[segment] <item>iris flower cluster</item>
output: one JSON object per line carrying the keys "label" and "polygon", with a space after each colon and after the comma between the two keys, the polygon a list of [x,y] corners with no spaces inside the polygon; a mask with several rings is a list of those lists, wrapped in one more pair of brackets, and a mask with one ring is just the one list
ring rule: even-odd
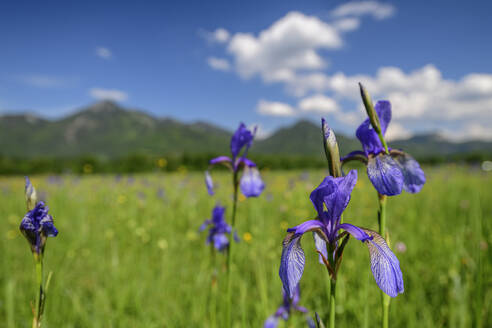
{"label": "iris flower cluster", "polygon": [[[300,288],[298,284],[294,291],[292,299],[283,291],[283,301],[275,313],[267,318],[264,324],[264,328],[276,328],[278,325],[280,319],[287,321],[294,310],[303,314],[307,314],[308,310],[304,307],[298,305],[300,298]],[[315,328],[315,323],[310,317],[306,315],[306,321],[309,328]]]}
{"label": "iris flower cluster", "polygon": [[212,159],[209,163],[210,165],[205,174],[205,180],[208,191],[210,195],[214,195],[214,185],[209,170],[216,165],[221,164],[229,168],[235,176],[237,175],[242,168],[243,172],[239,185],[240,189],[244,196],[249,197],[256,197],[260,195],[265,187],[255,163],[246,157],[248,151],[252,144],[256,130],[256,127],[253,132],[246,128],[243,122],[240,125],[232,137],[230,145],[231,157],[227,156],[220,156]]}
{"label": "iris flower cluster", "polygon": [[[351,160],[361,160],[367,167],[367,172],[369,179],[379,194],[389,196],[398,195],[404,190],[411,193],[418,193],[426,182],[425,175],[418,162],[408,154],[400,150],[388,148],[373,127],[372,118],[368,118],[356,129],[356,135],[362,145],[363,151],[354,151],[342,158],[342,164]],[[390,101],[378,101],[374,107],[383,138],[388,127],[392,116]]]}
{"label": "iris flower cluster", "polygon": [[54,225],[52,216],[48,214],[49,209],[42,200],[36,204],[36,192],[28,177],[26,177],[26,183],[25,192],[28,211],[22,220],[20,226],[20,230],[30,244],[32,252],[38,254],[42,254],[46,243],[47,237],[57,237],[58,231]]}
{"label": "iris flower cluster", "polygon": [[[227,234],[231,234],[232,230],[230,226],[226,223],[224,213],[225,215],[225,208],[217,205],[213,209],[212,214],[212,218],[207,220],[201,225],[200,230],[201,231],[205,230],[209,225],[211,226],[208,232],[209,232],[207,239],[207,244],[213,243],[214,247],[219,251],[222,251],[228,248],[229,243],[229,239],[227,238]],[[238,238],[236,234],[234,234],[234,238],[238,243]]]}

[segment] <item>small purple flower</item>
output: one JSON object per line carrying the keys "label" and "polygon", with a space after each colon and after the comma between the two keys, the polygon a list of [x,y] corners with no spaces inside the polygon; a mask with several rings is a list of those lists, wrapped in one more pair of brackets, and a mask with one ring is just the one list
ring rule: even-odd
{"label": "small purple flower", "polygon": [[[244,167],[244,171],[240,183],[241,192],[247,197],[256,197],[260,195],[265,187],[255,163],[246,157],[248,151],[252,143],[256,129],[253,132],[247,129],[243,122],[232,136],[230,147],[232,157],[225,156],[221,156],[214,158],[209,162],[210,166],[209,169],[218,164],[226,165],[235,175]],[[214,185],[208,169],[205,173],[205,182],[209,195],[214,195]]]}
{"label": "small purple flower", "polygon": [[[226,223],[224,213],[225,215],[225,208],[217,205],[213,209],[212,214],[212,218],[205,221],[200,227],[199,231],[204,231],[210,224],[209,233],[207,239],[207,244],[212,243],[217,250],[220,251],[226,250],[229,244],[229,239],[227,238],[227,234],[231,234],[231,227]],[[234,239],[238,242],[237,236],[238,235],[234,235]]]}
{"label": "small purple flower", "polygon": [[[363,147],[363,151],[355,151],[342,158],[342,163],[354,159],[360,159],[364,161],[367,167],[367,173],[370,180],[375,188],[380,194],[390,196],[400,194],[404,190],[411,193],[416,193],[421,190],[426,181],[425,175],[418,162],[409,155],[399,150],[390,149],[387,155],[378,135],[372,127],[368,117],[357,129],[356,135]],[[391,105],[389,101],[378,101],[375,106],[375,110],[379,119],[382,134],[384,135],[391,120]]]}
{"label": "small purple flower", "polygon": [[[278,325],[280,319],[287,321],[292,311],[294,310],[307,315],[308,310],[303,307],[298,305],[300,298],[300,289],[298,284],[294,291],[292,299],[283,291],[283,301],[282,303],[275,313],[267,318],[264,324],[264,328],[276,328]],[[308,316],[306,316],[307,323],[308,327],[312,328],[316,327],[314,321]]]}
{"label": "small purple flower", "polygon": [[54,225],[52,216],[48,214],[49,207],[45,206],[44,202],[40,201],[32,210],[27,212],[20,225],[20,229],[22,233],[26,238],[31,246],[32,251],[38,254],[43,253],[47,237],[57,237],[58,231]]}
{"label": "small purple flower", "polygon": [[[349,234],[367,245],[371,260],[371,269],[377,284],[381,290],[390,296],[395,297],[404,291],[402,275],[398,260],[381,236],[372,230],[362,228],[346,223],[340,224],[341,215],[349,203],[352,191],[357,181],[357,171],[351,170],[346,176],[335,178],[331,176],[326,177],[316,189],[311,193],[310,198],[318,214],[317,219],[309,220],[293,228],[287,230],[288,234],[284,240],[279,273],[285,292],[292,298],[295,294],[295,289],[302,277],[305,261],[304,252],[300,244],[302,235],[307,232],[313,232],[316,249],[320,254],[320,258],[336,279],[336,268],[330,267],[327,259],[333,259],[336,264],[339,260],[348,236],[339,243],[341,236]],[[341,229],[345,230],[344,234],[338,235]],[[333,254],[328,254],[327,249],[333,250]]]}

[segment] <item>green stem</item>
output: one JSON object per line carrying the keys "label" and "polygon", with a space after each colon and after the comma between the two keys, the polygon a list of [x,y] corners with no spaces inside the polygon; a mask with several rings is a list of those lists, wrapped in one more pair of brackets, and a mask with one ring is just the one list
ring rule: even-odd
{"label": "green stem", "polygon": [[336,280],[334,279],[330,279],[330,306],[329,323],[329,327],[331,328],[335,328],[335,319],[336,291]]}
{"label": "green stem", "polygon": [[37,290],[35,303],[34,314],[32,325],[32,328],[39,328],[41,325],[42,306],[43,288],[43,263],[42,254],[34,253],[35,264],[36,278],[36,286],[39,286]]}
{"label": "green stem", "polygon": [[[379,221],[379,233],[384,239],[388,239],[386,237],[387,232],[386,231],[386,202],[387,196],[378,194],[379,200],[378,223]],[[382,315],[381,328],[388,328],[389,324],[389,315],[390,297],[381,291],[382,307]]]}
{"label": "green stem", "polygon": [[226,327],[232,327],[231,323],[231,290],[232,286],[231,271],[232,271],[231,266],[232,261],[233,237],[235,226],[236,215],[238,196],[238,172],[234,170],[233,177],[233,205],[231,225],[231,236],[228,249],[227,256],[227,290],[226,305],[227,303],[226,310],[227,308],[226,315]]}

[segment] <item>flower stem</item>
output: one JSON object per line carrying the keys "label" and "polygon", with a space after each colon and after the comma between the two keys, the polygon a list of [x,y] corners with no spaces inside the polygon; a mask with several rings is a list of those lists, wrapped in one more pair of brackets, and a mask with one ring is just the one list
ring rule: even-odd
{"label": "flower stem", "polygon": [[34,253],[35,264],[36,280],[36,286],[40,286],[37,288],[33,320],[32,324],[32,328],[37,328],[41,327],[41,322],[43,295],[43,263],[42,254]]}
{"label": "flower stem", "polygon": [[231,292],[232,282],[231,273],[232,269],[231,268],[232,258],[233,240],[233,236],[235,229],[235,223],[237,206],[238,196],[238,172],[234,170],[233,177],[233,204],[231,224],[231,234],[227,256],[227,291],[226,296],[227,294],[226,301],[226,327],[232,327],[231,323]]}
{"label": "flower stem", "polygon": [[329,323],[329,327],[331,328],[335,328],[335,308],[336,302],[335,304],[336,298],[336,280],[334,279],[330,279],[330,306]]}
{"label": "flower stem", "polygon": [[[378,215],[379,229],[379,233],[382,237],[386,239],[386,202],[387,196],[378,194],[379,198],[379,208]],[[382,315],[381,328],[388,328],[389,322],[389,313],[390,297],[381,291],[382,307]]]}

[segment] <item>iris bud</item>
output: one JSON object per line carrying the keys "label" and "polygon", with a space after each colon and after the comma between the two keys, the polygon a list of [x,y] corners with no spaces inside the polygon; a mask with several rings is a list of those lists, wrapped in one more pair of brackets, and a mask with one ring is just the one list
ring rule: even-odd
{"label": "iris bud", "polygon": [[25,191],[25,195],[27,210],[30,211],[36,206],[37,200],[37,195],[36,191],[34,187],[31,183],[29,178],[26,175],[25,180],[26,178]]}
{"label": "iris bud", "polygon": [[379,134],[381,133],[381,130],[379,118],[374,108],[371,97],[365,88],[361,83],[359,83],[360,91],[363,102],[368,116],[372,126],[376,133]]}
{"label": "iris bud", "polygon": [[338,143],[337,143],[335,134],[333,130],[329,127],[324,118],[322,118],[322,125],[323,141],[325,153],[327,159],[329,170],[330,175],[334,177],[341,177],[342,175],[340,159]]}

